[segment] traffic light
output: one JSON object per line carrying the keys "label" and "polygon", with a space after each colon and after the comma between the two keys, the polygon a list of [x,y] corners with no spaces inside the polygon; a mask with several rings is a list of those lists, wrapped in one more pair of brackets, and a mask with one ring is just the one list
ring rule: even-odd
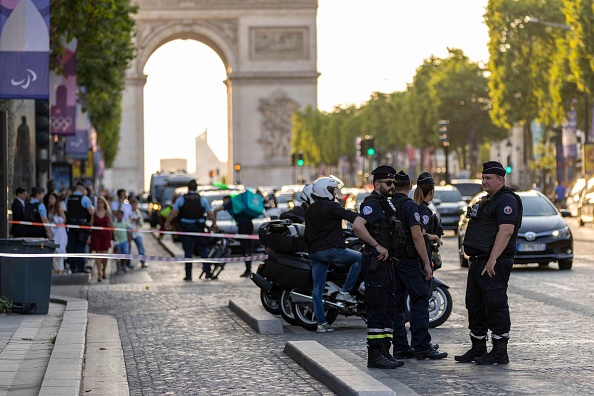
{"label": "traffic light", "polygon": [[366,154],[370,157],[374,156],[375,152],[374,143],[374,139],[375,138],[371,137],[367,139],[366,140],[367,144],[366,145]]}
{"label": "traffic light", "polygon": [[214,177],[215,172],[212,170],[210,170],[209,173],[209,177],[212,177],[210,178]]}
{"label": "traffic light", "polygon": [[441,120],[439,122],[440,124],[440,128],[438,129],[439,133],[439,139],[443,147],[450,146],[448,132],[448,127],[449,121],[447,120]]}
{"label": "traffic light", "polygon": [[37,99],[35,102],[35,139],[38,152],[37,159],[37,173],[44,173],[49,171],[49,152],[50,130],[50,111],[49,100],[45,99]]}
{"label": "traffic light", "polygon": [[234,166],[235,171],[239,172],[241,170],[241,166],[240,163],[236,163]]}
{"label": "traffic light", "polygon": [[303,152],[301,151],[300,150],[297,154],[296,158],[297,158],[296,162],[297,166],[301,167],[304,166]]}
{"label": "traffic light", "polygon": [[295,166],[296,160],[296,155],[295,153],[291,153],[290,157],[289,158],[289,162],[291,166]]}
{"label": "traffic light", "polygon": [[511,155],[508,155],[507,160],[507,165],[505,169],[507,174],[511,174],[513,169],[512,166],[511,159]]}

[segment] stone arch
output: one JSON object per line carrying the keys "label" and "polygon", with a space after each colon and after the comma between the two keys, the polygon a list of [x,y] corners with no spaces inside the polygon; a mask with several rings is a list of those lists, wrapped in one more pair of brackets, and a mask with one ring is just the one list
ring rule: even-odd
{"label": "stone arch", "polygon": [[[317,106],[317,87],[316,24],[317,0],[137,0],[138,5],[136,42],[137,56],[128,69],[122,102],[123,110],[118,154],[112,168],[105,172],[104,185],[110,188],[120,187],[139,191],[144,189],[144,122],[143,99],[146,77],[142,71],[149,58],[159,47],[174,39],[194,39],[211,47],[221,58],[227,73],[228,113],[228,161],[225,173],[228,180],[251,186],[276,184],[280,185],[292,182],[292,170],[288,161],[291,135],[290,116],[294,110]],[[234,172],[233,163],[241,162],[241,176]]]}

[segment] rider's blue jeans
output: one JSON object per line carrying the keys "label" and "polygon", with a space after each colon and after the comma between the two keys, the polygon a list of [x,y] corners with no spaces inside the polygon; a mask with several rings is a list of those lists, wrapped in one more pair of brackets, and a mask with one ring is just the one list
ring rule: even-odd
{"label": "rider's blue jeans", "polygon": [[312,295],[314,312],[317,319],[318,324],[322,324],[326,323],[322,298],[324,292],[328,267],[330,263],[341,264],[351,264],[350,268],[342,290],[348,292],[354,287],[361,268],[361,253],[350,249],[342,248],[332,248],[308,254],[312,266],[313,288]]}

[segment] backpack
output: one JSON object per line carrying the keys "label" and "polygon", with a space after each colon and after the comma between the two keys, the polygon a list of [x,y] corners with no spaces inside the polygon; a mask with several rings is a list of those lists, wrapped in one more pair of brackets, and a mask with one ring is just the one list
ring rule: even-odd
{"label": "backpack", "polygon": [[23,221],[32,222],[41,222],[41,216],[39,215],[38,208],[40,204],[40,202],[35,202],[37,203],[27,203],[25,206],[23,217]]}

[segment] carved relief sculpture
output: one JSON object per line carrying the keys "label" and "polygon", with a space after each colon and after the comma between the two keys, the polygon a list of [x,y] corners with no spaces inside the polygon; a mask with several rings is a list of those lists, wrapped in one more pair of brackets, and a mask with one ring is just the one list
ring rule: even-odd
{"label": "carved relief sculpture", "polygon": [[268,159],[279,158],[277,157],[287,158],[291,150],[291,140],[292,118],[293,113],[299,108],[299,104],[281,91],[278,91],[270,97],[260,99],[260,103],[258,110],[261,115],[261,120],[260,137],[257,141],[262,147],[265,154]]}

